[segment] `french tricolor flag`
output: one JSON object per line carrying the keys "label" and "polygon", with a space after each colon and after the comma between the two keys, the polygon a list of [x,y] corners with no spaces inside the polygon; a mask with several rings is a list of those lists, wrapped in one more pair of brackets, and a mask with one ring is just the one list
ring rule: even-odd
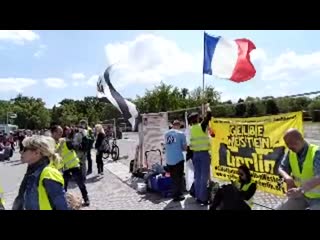
{"label": "french tricolor flag", "polygon": [[250,60],[250,52],[256,48],[254,44],[250,40],[246,39],[238,39],[231,41],[225,39],[221,37],[213,37],[204,32],[204,53],[203,74],[213,75],[219,78],[228,79],[237,83],[242,82],[249,80],[255,76],[256,71],[253,65]]}

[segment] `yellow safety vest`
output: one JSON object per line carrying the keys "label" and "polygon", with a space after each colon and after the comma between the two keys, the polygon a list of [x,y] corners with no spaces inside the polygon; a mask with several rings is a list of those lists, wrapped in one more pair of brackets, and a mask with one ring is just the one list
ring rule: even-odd
{"label": "yellow safety vest", "polygon": [[75,151],[73,150],[69,150],[66,144],[66,141],[60,141],[56,146],[56,150],[60,155],[62,159],[62,162],[58,168],[59,170],[63,169],[64,171],[70,169],[78,167],[80,167],[80,161]]}
{"label": "yellow safety vest", "polygon": [[192,125],[190,129],[190,149],[197,152],[198,151],[209,151],[210,149],[210,139],[207,132],[203,132],[202,128],[200,123],[198,124]]}
{"label": "yellow safety vest", "polygon": [[51,204],[50,204],[48,196],[45,188],[43,184],[43,180],[46,179],[48,179],[53,180],[62,184],[62,188],[64,185],[64,180],[62,175],[56,168],[49,166],[48,166],[44,168],[40,176],[40,179],[38,188],[39,208],[41,210],[52,210]]}
{"label": "yellow safety vest", "polygon": [[[297,154],[291,151],[289,151],[289,161],[292,172],[292,175],[294,179],[295,184],[299,187],[303,185],[306,182],[314,178],[314,160],[315,154],[319,147],[315,145],[311,144],[309,144],[309,145],[305,159],[303,163],[302,169],[302,173],[300,171],[298,163]],[[317,186],[304,194],[306,197],[311,198],[320,198],[320,186]]]}
{"label": "yellow safety vest", "polygon": [[0,185],[0,201],[3,206],[4,206],[5,203],[4,198],[4,192],[2,187]]}
{"label": "yellow safety vest", "polygon": [[94,137],[92,128],[88,127],[88,135],[91,140],[94,140]]}
{"label": "yellow safety vest", "polygon": [[[240,190],[245,192],[248,191],[249,188],[253,182],[252,180],[250,183],[246,184],[244,184]],[[245,201],[250,207],[251,209],[253,206],[253,195],[250,199]]]}

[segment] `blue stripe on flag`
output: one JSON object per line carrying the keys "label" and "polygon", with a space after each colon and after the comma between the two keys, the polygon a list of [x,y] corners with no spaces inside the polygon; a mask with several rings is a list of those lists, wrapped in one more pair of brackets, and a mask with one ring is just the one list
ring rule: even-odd
{"label": "blue stripe on flag", "polygon": [[211,65],[214,52],[217,44],[221,37],[215,37],[211,36],[206,33],[204,33],[204,53],[203,70],[203,74],[207,74],[212,75],[212,70]]}

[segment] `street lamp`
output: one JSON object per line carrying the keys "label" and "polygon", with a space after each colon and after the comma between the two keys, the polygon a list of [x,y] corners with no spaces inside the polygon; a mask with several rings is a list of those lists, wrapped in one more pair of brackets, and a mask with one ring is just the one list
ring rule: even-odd
{"label": "street lamp", "polygon": [[14,119],[12,118],[17,118],[17,114],[12,112],[7,112],[7,126],[9,123],[9,118]]}
{"label": "street lamp", "polygon": [[[7,117],[6,121],[7,119],[6,123],[8,126],[9,122],[9,118],[15,118],[17,117],[17,113],[16,115],[15,113],[8,111],[11,110],[11,105],[15,102],[11,99],[9,102],[9,109],[7,111]],[[9,116],[10,114],[10,117]]]}

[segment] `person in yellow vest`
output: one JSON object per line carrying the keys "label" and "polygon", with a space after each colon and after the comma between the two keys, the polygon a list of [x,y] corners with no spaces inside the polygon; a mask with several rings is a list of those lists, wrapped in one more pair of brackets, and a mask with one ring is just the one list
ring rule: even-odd
{"label": "person in yellow vest", "polygon": [[51,134],[56,143],[56,152],[61,156],[62,160],[62,164],[57,168],[63,172],[63,176],[65,183],[65,191],[67,191],[68,183],[71,178],[74,178],[81,192],[84,201],[83,206],[89,206],[90,203],[87,190],[82,173],[80,166],[80,161],[73,147],[72,140],[65,138],[61,138],[63,134],[63,130],[60,125],[55,125],[51,127]]}
{"label": "person in yellow vest", "polygon": [[282,204],[277,210],[303,210],[307,209],[314,210],[320,210],[320,154],[319,147],[313,144],[311,144],[305,141],[301,133],[296,129],[289,129],[284,136],[284,140],[289,150],[279,166],[279,174],[283,177],[284,181],[287,185],[287,201]]}
{"label": "person in yellow vest", "polygon": [[94,141],[95,140],[94,137],[93,129],[89,126],[87,121],[85,120],[81,120],[80,123],[83,129],[87,130],[87,133],[85,137],[87,156],[86,156],[88,163],[88,169],[86,175],[88,175],[92,174],[92,160],[91,151],[93,147]]}
{"label": "person in yellow vest", "polygon": [[256,191],[257,187],[256,183],[252,180],[251,174],[249,168],[245,165],[241,165],[238,169],[239,181],[235,183],[235,185],[238,189],[240,192],[241,197],[244,202],[251,208],[253,207],[253,197]]}
{"label": "person in yellow vest", "polygon": [[64,180],[62,175],[55,167],[51,166],[50,162],[57,163],[61,160],[58,154],[55,153],[55,142],[51,137],[34,135],[34,136],[25,138],[22,143],[24,147],[21,153],[21,161],[28,164],[27,171],[23,179],[19,189],[19,193],[14,202],[12,210],[69,210],[64,189]]}
{"label": "person in yellow vest", "polygon": [[4,198],[4,192],[2,187],[1,186],[0,184],[0,210],[5,210],[4,203],[5,205]]}
{"label": "person in yellow vest", "polygon": [[221,186],[215,194],[214,198],[209,210],[251,210],[253,206],[253,197],[256,191],[257,187],[256,183],[252,179],[251,174],[249,168],[245,165],[241,165],[238,169],[238,173],[239,177],[238,181],[232,182],[233,183]]}
{"label": "person in yellow vest", "polygon": [[212,117],[210,108],[208,104],[206,105],[207,114],[201,123],[200,121],[198,113],[193,113],[189,116],[190,130],[190,148],[192,152],[192,160],[194,167],[194,171],[195,179],[194,183],[195,197],[198,203],[202,205],[207,205],[209,196],[207,186],[210,179],[210,168],[211,158],[209,153],[210,147],[210,138],[208,132],[208,125],[211,118]]}

